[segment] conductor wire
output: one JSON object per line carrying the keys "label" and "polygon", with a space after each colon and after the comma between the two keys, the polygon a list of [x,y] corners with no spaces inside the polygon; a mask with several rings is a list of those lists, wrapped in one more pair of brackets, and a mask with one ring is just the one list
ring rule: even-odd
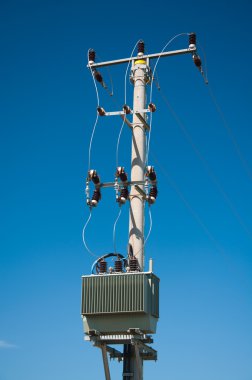
{"label": "conductor wire", "polygon": [[188,131],[185,126],[176,113],[170,104],[168,100],[164,94],[161,89],[160,93],[163,99],[171,113],[185,137],[191,146],[195,153],[202,163],[208,175],[213,182],[216,186],[220,194],[221,194],[233,215],[236,218],[240,225],[247,234],[252,241],[252,233],[246,224],[233,203],[225,191],[223,187],[219,181],[217,177],[211,168],[208,162],[194,142]]}
{"label": "conductor wire", "polygon": [[[181,36],[189,35],[189,33],[188,33],[182,32],[184,33],[180,33],[171,38],[166,44],[161,51],[160,55],[158,57],[153,70],[151,83],[150,94],[150,102],[148,103],[152,103],[153,84],[153,81],[157,66],[161,57],[161,55],[168,46],[176,39]],[[152,112],[151,112],[150,116],[150,120],[149,127],[150,125],[149,136],[147,145],[146,160],[146,165],[148,165],[149,152],[151,135],[152,127]]]}
{"label": "conductor wire", "polygon": [[121,215],[122,209],[120,205],[119,208],[120,206],[119,211],[119,212],[114,224],[113,229],[113,241],[114,249],[114,253],[118,253],[116,251],[116,229],[118,221]]}
{"label": "conductor wire", "polygon": [[[93,140],[94,135],[98,121],[98,119],[99,115],[97,113],[96,118],[93,128],[91,136],[89,145],[88,162],[88,171],[90,170],[91,162],[91,152]],[[100,102],[98,90],[95,79],[93,69],[92,71],[92,67],[88,62],[88,66],[92,75],[93,80],[96,92],[97,102],[97,107],[99,106],[99,102]],[[89,55],[89,50],[88,53]],[[88,61],[89,63],[89,60]]]}
{"label": "conductor wire", "polygon": [[85,235],[86,229],[90,221],[92,216],[92,212],[90,208],[90,213],[88,218],[83,228],[82,233],[82,237],[83,243],[86,249],[90,254],[91,256],[96,257],[98,256],[94,254],[89,248],[86,242]]}
{"label": "conductor wire", "polygon": [[247,174],[250,179],[251,181],[252,179],[252,172],[250,167],[247,161],[243,155],[241,151],[241,149],[232,131],[232,130],[228,124],[223,112],[216,99],[211,87],[209,85],[208,89],[210,97],[215,107],[215,108],[219,115],[222,121],[222,123],[227,132],[241,163]]}
{"label": "conductor wire", "polygon": [[[123,130],[125,125],[126,114],[125,114],[122,125],[121,126],[118,137],[116,149],[116,167],[120,166],[119,165],[119,146],[122,133]],[[124,82],[124,103],[126,106],[127,102],[127,78],[129,67],[131,63],[131,60],[129,60],[125,73]],[[131,53],[130,58],[131,59],[138,44],[140,40],[138,40],[135,45]]]}

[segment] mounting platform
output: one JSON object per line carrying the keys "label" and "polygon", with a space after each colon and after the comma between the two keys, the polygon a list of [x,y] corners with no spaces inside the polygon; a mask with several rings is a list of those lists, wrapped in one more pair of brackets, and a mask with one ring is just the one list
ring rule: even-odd
{"label": "mounting platform", "polygon": [[[129,352],[126,354],[110,346],[116,344],[127,345],[133,348],[134,355],[136,359],[137,376],[140,380],[142,372],[141,360],[157,360],[157,351],[145,343],[153,343],[151,336],[145,334],[138,329],[129,329],[127,334],[119,335],[109,335],[101,334],[97,331],[90,331],[89,335],[85,337],[85,340],[92,342],[94,346],[100,348],[102,352],[103,363],[104,367],[105,376],[106,380],[111,380],[107,353],[111,359],[115,359],[119,361],[127,360],[129,355],[133,355]],[[123,373],[123,377],[126,379],[132,378],[133,374],[127,371]]]}

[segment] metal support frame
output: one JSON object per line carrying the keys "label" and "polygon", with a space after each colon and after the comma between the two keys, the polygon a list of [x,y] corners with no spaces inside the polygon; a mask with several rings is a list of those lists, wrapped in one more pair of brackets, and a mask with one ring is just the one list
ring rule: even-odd
{"label": "metal support frame", "polygon": [[109,367],[107,355],[107,348],[106,343],[102,343],[100,346],[102,353],[104,368],[105,376],[106,380],[111,380]]}
{"label": "metal support frame", "polygon": [[[149,335],[143,334],[139,329],[130,329],[127,334],[119,335],[109,335],[101,334],[97,331],[92,330],[85,338],[85,340],[91,341],[95,347],[101,348],[104,370],[106,380],[111,380],[108,358],[108,354],[111,359],[115,359],[124,363],[123,367],[123,376],[124,380],[132,380],[134,375],[131,364],[132,360],[132,357],[135,357],[135,362],[137,371],[136,375],[138,380],[142,379],[142,360],[157,360],[157,351],[147,345],[153,343],[153,338]],[[120,345],[124,348],[123,352],[113,348],[111,345]]]}
{"label": "metal support frame", "polygon": [[[140,58],[143,59],[152,59],[162,57],[173,56],[183,54],[191,54],[195,52],[196,52],[196,47],[188,47],[190,48],[171,51],[165,52],[152,54],[144,55]],[[103,62],[88,64],[87,67],[93,67],[95,68],[108,66],[126,63],[140,59],[138,58],[140,57],[136,56],[134,57],[130,57],[128,58],[115,60]]]}

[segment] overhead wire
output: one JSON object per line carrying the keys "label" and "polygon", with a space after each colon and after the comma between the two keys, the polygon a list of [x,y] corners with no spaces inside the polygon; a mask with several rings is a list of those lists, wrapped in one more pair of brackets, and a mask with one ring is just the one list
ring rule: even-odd
{"label": "overhead wire", "polygon": [[242,273],[238,269],[236,265],[233,261],[232,258],[205,224],[200,216],[187,199],[176,183],[171,177],[167,170],[159,161],[152,151],[151,155],[154,161],[157,165],[167,181],[167,182],[175,192],[181,200],[198,224],[215,247],[217,252],[222,256],[226,263],[230,271],[236,275],[238,275],[247,286],[248,284]]}
{"label": "overhead wire", "polygon": [[85,235],[86,231],[86,229],[91,219],[92,215],[92,209],[90,209],[90,213],[84,226],[82,232],[82,238],[84,245],[86,249],[90,254],[90,255],[94,257],[99,257],[93,253],[90,249],[87,244]]}
{"label": "overhead wire", "polygon": [[[125,124],[126,114],[125,114],[121,127],[119,131],[116,148],[116,167],[120,166],[119,165],[119,146],[123,129],[124,129]],[[124,82],[124,103],[126,106],[127,102],[127,78],[129,67],[131,63],[131,60],[128,61],[127,67],[125,71]],[[135,45],[131,52],[130,59],[131,59],[138,44],[140,40],[138,40]]]}
{"label": "overhead wire", "polygon": [[[107,86],[105,87],[104,87],[112,98],[113,94],[114,96],[114,88],[112,76],[108,66],[105,67],[108,74],[111,88],[111,92]],[[96,55],[100,61],[104,61],[103,60],[100,56],[96,54]]]}
{"label": "overhead wire", "polygon": [[175,182],[171,177],[168,172],[158,160],[156,156],[155,156],[152,151],[152,156],[154,160],[163,174],[166,179],[167,177],[168,183],[173,189],[182,201],[191,214],[206,234],[208,237],[214,244],[219,253],[220,253],[226,257],[227,257],[227,255],[225,251],[218,241],[210,231],[203,221],[199,215],[191,205],[184,195]]}
{"label": "overhead wire", "polygon": [[211,99],[222,121],[222,124],[226,130],[233,145],[237,155],[250,180],[252,180],[252,171],[247,161],[244,156],[238,143],[231,128],[230,127],[220,106],[218,103],[216,98],[211,87],[212,86],[208,86],[208,92]]}
{"label": "overhead wire", "polygon": [[252,233],[243,220],[233,203],[223,188],[214,172],[210,167],[209,164],[202,154],[199,149],[194,142],[184,124],[178,116],[176,112],[175,112],[167,98],[164,94],[160,88],[160,93],[167,106],[175,120],[177,124],[181,130],[197,156],[200,160],[209,176],[215,184],[221,194],[229,207],[232,213],[235,217],[243,229],[247,234],[252,241]]}
{"label": "overhead wire", "polygon": [[252,180],[252,170],[242,152],[239,144],[236,139],[232,130],[227,121],[223,111],[220,106],[218,102],[214,93],[211,85],[209,85],[207,67],[207,60],[205,51],[200,43],[198,42],[197,44],[202,52],[203,53],[204,65],[203,63],[206,81],[208,85],[208,93],[211,100],[216,110],[220,117],[223,126],[226,130],[233,145],[237,155],[245,171],[250,179]]}
{"label": "overhead wire", "polygon": [[116,230],[117,224],[122,212],[122,209],[120,205],[119,212],[116,219],[114,223],[113,230],[113,239],[114,253],[117,253],[116,248]]}
{"label": "overhead wire", "polygon": [[[92,131],[89,145],[88,162],[88,171],[90,170],[91,160],[91,152],[93,140],[94,135],[97,125],[99,116],[97,112],[96,118]],[[97,86],[96,82],[92,68],[92,67],[89,63],[89,58],[88,60],[88,66],[90,70],[92,77],[95,88],[97,100],[97,107],[98,107],[100,102],[98,89]],[[89,54],[89,51],[88,52]]]}
{"label": "overhead wire", "polygon": [[[94,134],[97,126],[99,114],[97,113],[95,121],[93,127],[91,135],[89,144],[88,157],[88,172],[90,171],[91,167],[91,152]],[[86,242],[85,235],[86,229],[91,219],[92,214],[92,210],[90,207],[90,213],[84,226],[82,232],[82,238],[84,245],[86,249],[92,256],[97,257],[90,249],[87,244]],[[89,63],[89,53],[90,49],[89,49],[87,54],[88,66],[90,70],[92,77],[95,89],[97,101],[97,108],[99,105],[100,100],[99,98],[99,94],[94,75],[91,65]]]}
{"label": "overhead wire", "polygon": [[[150,99],[149,103],[152,103],[153,87],[153,83],[156,70],[158,64],[161,57],[161,55],[168,46],[176,39],[181,36],[189,35],[189,33],[184,32],[182,33],[177,34],[168,41],[161,51],[155,63],[154,68],[152,73],[152,77],[150,91]],[[151,111],[150,118],[150,120],[149,127],[150,125],[149,134],[147,146],[146,159],[146,165],[148,165],[149,153],[151,136],[152,128],[152,118],[153,116]]]}

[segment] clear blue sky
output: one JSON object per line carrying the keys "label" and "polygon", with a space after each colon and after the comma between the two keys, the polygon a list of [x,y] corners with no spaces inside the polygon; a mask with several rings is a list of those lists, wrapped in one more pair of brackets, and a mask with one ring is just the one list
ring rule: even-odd
{"label": "clear blue sky", "polygon": [[[0,16],[1,139],[0,160],[1,173],[0,304],[0,380],[87,380],[104,378],[100,351],[83,340],[80,306],[81,274],[89,274],[93,259],[83,246],[81,233],[88,216],[84,193],[89,141],[96,114],[96,95],[90,74],[85,67],[87,50],[95,47],[100,60],[108,60],[129,56],[137,40],[143,37],[148,53],[158,52],[177,33],[195,31],[207,58],[209,85],[222,112],[218,112],[201,75],[194,66],[190,56],[176,57],[161,60],[157,70],[162,93],[153,87],[153,100],[158,109],[153,118],[150,161],[156,168],[159,180],[159,198],[152,211],[153,227],[146,249],[146,259],[153,257],[155,273],[161,278],[160,319],[154,345],[159,354],[159,361],[145,364],[145,379],[194,380],[252,380],[251,358],[252,354],[252,195],[251,68],[251,22],[252,6],[250,1],[218,1],[130,2],[38,1],[2,0]],[[107,189],[87,228],[87,240],[91,250],[99,255],[113,250],[113,225],[118,212],[113,190]],[[121,121],[115,118],[99,122],[94,138],[92,165],[106,182],[113,180],[115,169],[115,148]],[[115,90],[114,101],[100,88],[101,105],[112,111],[124,103],[124,83],[125,65],[111,69]],[[128,226],[128,206],[124,207],[117,231],[117,245],[120,252],[126,253]],[[120,162],[129,173],[130,131],[124,128],[120,147]],[[112,379],[120,379],[122,366],[111,361]],[[180,37],[170,48],[187,48],[187,37]],[[128,101],[130,105],[132,87],[128,84]],[[109,84],[109,73],[104,69],[104,78]],[[146,214],[146,231],[150,223]]]}

